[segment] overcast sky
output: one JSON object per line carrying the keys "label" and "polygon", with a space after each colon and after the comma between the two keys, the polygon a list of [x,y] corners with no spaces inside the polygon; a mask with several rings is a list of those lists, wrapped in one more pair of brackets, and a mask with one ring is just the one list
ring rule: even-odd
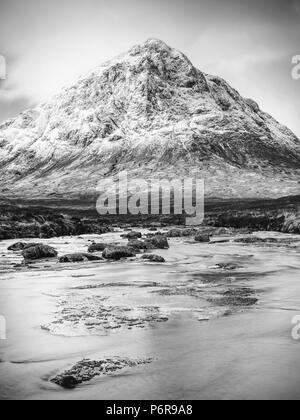
{"label": "overcast sky", "polygon": [[168,44],[182,51],[191,59],[195,66],[206,72],[222,76],[244,96],[254,98],[263,109],[288,126],[300,137],[300,81],[291,78],[292,56],[300,54],[300,0],[111,0],[0,0],[0,53],[6,57],[8,69],[8,79],[0,84],[0,122],[56,93],[62,86],[70,84],[78,77],[104,61],[151,37],[160,38]]}

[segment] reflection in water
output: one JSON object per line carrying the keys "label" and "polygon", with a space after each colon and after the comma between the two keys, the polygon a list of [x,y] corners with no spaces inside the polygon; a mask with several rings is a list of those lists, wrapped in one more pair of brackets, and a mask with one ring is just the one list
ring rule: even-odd
{"label": "reflection in water", "polygon": [[[0,312],[7,318],[7,341],[0,341],[0,398],[43,398],[154,399],[300,398],[299,392],[300,343],[291,339],[291,321],[294,315],[300,314],[299,243],[268,246],[242,243],[196,244],[189,238],[171,239],[171,249],[156,252],[167,260],[166,264],[154,264],[138,261],[94,263],[66,265],[40,263],[24,271],[19,255],[5,251],[12,241],[3,241],[0,245],[1,260],[0,289]],[[81,385],[75,390],[64,390],[50,382],[51,378],[85,358],[97,360],[110,357],[133,358],[153,358],[153,363],[126,369],[119,373],[93,379],[90,383]],[[82,238],[52,239],[46,241],[62,254],[72,251],[86,251],[86,245],[94,236],[86,236]],[[108,242],[120,239],[119,234],[108,234],[102,239]],[[272,233],[273,237],[284,238],[288,236]],[[261,238],[271,234],[260,233]]]}

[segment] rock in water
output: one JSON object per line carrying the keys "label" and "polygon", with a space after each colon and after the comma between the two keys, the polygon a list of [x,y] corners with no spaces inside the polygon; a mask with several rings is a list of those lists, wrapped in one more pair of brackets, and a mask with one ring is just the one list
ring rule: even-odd
{"label": "rock in water", "polygon": [[127,246],[130,248],[134,249],[136,251],[147,250],[148,248],[147,243],[143,241],[137,240],[130,240]]}
{"label": "rock in water", "polygon": [[70,254],[62,256],[59,258],[59,262],[62,263],[71,263],[87,261],[98,261],[102,260],[102,258],[88,253],[77,253],[73,254]]}
{"label": "rock in water", "polygon": [[131,248],[127,247],[112,247],[104,250],[103,254],[102,254],[105,259],[110,260],[119,260],[125,258],[135,257],[136,255],[135,251]]}
{"label": "rock in water", "polygon": [[102,243],[94,243],[89,246],[88,251],[89,253],[98,252],[102,252],[107,248],[115,246],[114,244]]}
{"label": "rock in water", "polygon": [[43,244],[33,243],[29,244],[29,243],[18,242],[8,247],[8,250],[11,251],[17,252],[22,250],[27,249],[34,246],[42,245]]}
{"label": "rock in water", "polygon": [[197,230],[193,228],[187,228],[183,229],[176,228],[169,230],[166,235],[167,237],[172,238],[186,237],[195,235],[197,232]]}
{"label": "rock in water", "polygon": [[[0,125],[1,152],[0,157],[0,194],[4,195],[7,190],[16,197],[41,198],[56,194],[67,197],[94,196],[95,187],[109,179],[113,167],[114,174],[128,166],[128,177],[150,179],[158,173],[162,179],[184,178],[193,176],[208,179],[206,186],[206,196],[223,197],[274,197],[299,194],[299,175],[300,141],[292,132],[260,109],[253,100],[245,99],[222,78],[209,75],[194,67],[185,55],[157,39],[151,39],[93,70],[46,103],[24,112],[17,117]],[[52,230],[47,227],[44,235],[52,234]]]}
{"label": "rock in water", "polygon": [[151,249],[152,246],[153,248],[154,249],[167,249],[169,248],[169,244],[167,238],[164,236],[156,235],[151,238],[149,238],[145,241],[147,245],[148,243]]}
{"label": "rock in water", "polygon": [[30,247],[23,250],[22,254],[25,260],[35,260],[47,258],[53,258],[57,257],[57,251],[53,248],[47,245],[38,244]]}
{"label": "rock in water", "polygon": [[206,234],[200,233],[198,233],[195,237],[195,241],[198,242],[202,243],[206,243],[210,242],[210,236]]}
{"label": "rock in water", "polygon": [[78,380],[73,376],[64,376],[66,377],[62,377],[60,383],[59,383],[63,388],[68,389],[74,389],[78,384]]}
{"label": "rock in water", "polygon": [[133,240],[142,238],[142,234],[140,232],[136,232],[132,231],[127,234],[123,235],[121,235],[121,237],[126,238],[130,240]]}
{"label": "rock in water", "polygon": [[125,368],[132,368],[141,365],[147,364],[152,362],[152,359],[148,359],[134,360],[118,358],[112,358],[96,361],[85,359],[79,362],[70,369],[50,380],[54,383],[64,388],[71,389],[84,382],[87,382],[98,376],[107,375],[114,373]]}
{"label": "rock in water", "polygon": [[146,254],[141,257],[141,259],[151,261],[149,262],[158,263],[164,263],[165,261],[166,260],[162,257],[157,255],[151,254]]}

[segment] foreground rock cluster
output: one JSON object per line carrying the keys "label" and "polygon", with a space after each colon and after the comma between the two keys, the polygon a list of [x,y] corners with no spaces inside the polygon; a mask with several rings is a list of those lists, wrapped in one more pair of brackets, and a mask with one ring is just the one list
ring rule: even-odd
{"label": "foreground rock cluster", "polygon": [[[235,243],[259,245],[271,245],[290,244],[297,242],[297,238],[264,238],[251,234],[251,230],[243,228],[241,229],[224,227],[203,226],[200,228],[173,228],[167,231],[160,231],[155,228],[148,229],[148,233],[142,234],[141,232],[128,229],[129,233],[120,235],[123,240],[127,240],[127,244],[111,243],[103,241],[90,243],[87,248],[87,252],[76,252],[69,254],[58,256],[57,250],[49,246],[42,243],[33,243],[17,242],[7,248],[9,251],[21,253],[24,258],[24,263],[38,260],[58,258],[58,263],[74,263],[88,261],[119,261],[123,259],[135,259],[137,255],[141,255],[140,259],[146,261],[154,263],[162,263],[166,261],[163,257],[153,253],[154,250],[168,250],[170,246],[168,239],[190,238],[196,243],[208,244],[225,243],[231,242]],[[225,270],[230,270],[235,268],[229,264],[215,267]],[[215,239],[221,236],[221,239]]]}
{"label": "foreground rock cluster", "polygon": [[[118,261],[122,259],[135,258],[137,254],[141,254],[147,251],[158,249],[169,249],[169,244],[167,238],[165,235],[158,233],[150,237],[147,237],[142,240],[142,234],[139,232],[131,232],[125,236],[128,240],[128,244],[121,246],[114,243],[107,243],[103,242],[95,243],[95,242],[88,246],[88,252],[82,252],[63,255],[58,257],[58,263],[74,263],[88,261],[102,261],[107,260]],[[41,243],[32,243],[18,242],[8,247],[8,250],[14,252],[21,252],[25,263],[39,260],[56,258],[58,256],[58,252],[52,247]],[[154,255],[147,255],[142,258],[151,262],[165,262],[164,258]],[[139,239],[131,239],[133,238],[141,238]]]}

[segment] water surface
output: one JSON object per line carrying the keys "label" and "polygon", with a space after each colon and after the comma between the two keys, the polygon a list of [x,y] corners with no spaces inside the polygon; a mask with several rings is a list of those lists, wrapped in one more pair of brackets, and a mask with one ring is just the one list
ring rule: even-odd
{"label": "water surface", "polygon": [[[0,314],[5,316],[7,323],[7,340],[0,341],[0,399],[223,399],[300,398],[300,343],[291,338],[292,318],[300,313],[299,251],[300,247],[297,237],[270,232],[258,234],[263,237],[290,238],[295,240],[291,244],[245,245],[237,243],[199,244],[188,238],[170,239],[170,249],[153,251],[166,259],[166,264],[153,264],[142,261],[101,262],[72,264],[58,264],[51,262],[42,262],[26,269],[20,265],[22,256],[7,251],[7,247],[16,241],[0,241]],[[84,358],[96,360],[111,356],[134,358],[154,358],[151,364],[129,368],[111,375],[96,378],[71,391],[62,389],[48,380]],[[60,254],[84,251],[91,240],[100,240],[95,234],[78,238],[56,238],[42,241],[55,247]],[[241,290],[258,303],[249,306],[226,304],[223,298]],[[102,235],[100,241],[121,241],[120,233]],[[216,267],[223,263],[236,264],[236,270],[224,270]]]}

